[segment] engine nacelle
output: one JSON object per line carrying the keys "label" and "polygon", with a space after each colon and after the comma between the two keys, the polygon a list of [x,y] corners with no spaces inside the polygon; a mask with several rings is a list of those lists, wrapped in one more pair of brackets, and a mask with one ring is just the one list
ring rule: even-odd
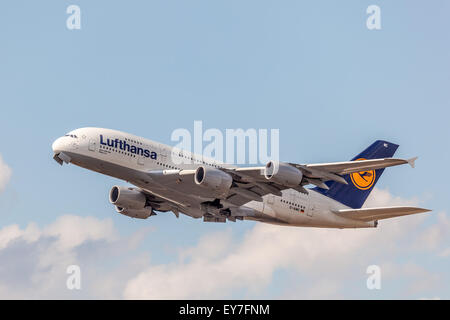
{"label": "engine nacelle", "polygon": [[283,185],[290,187],[294,187],[299,186],[303,178],[303,174],[300,170],[288,164],[280,162],[269,161],[266,165],[264,171],[264,175],[267,180]]}
{"label": "engine nacelle", "polygon": [[196,171],[194,175],[194,180],[196,184],[211,190],[215,198],[223,198],[228,194],[231,187],[233,181],[232,177],[228,174],[220,170],[213,168],[201,166]]}
{"label": "engine nacelle", "polygon": [[118,186],[113,186],[110,191],[109,198],[110,202],[116,206],[121,208],[125,208],[128,210],[140,210],[145,208],[146,202],[146,196],[141,192],[133,188]]}
{"label": "engine nacelle", "polygon": [[116,206],[116,211],[121,214],[128,216],[128,217],[142,219],[146,219],[153,214],[153,209],[149,206],[142,209],[132,209],[124,208]]}

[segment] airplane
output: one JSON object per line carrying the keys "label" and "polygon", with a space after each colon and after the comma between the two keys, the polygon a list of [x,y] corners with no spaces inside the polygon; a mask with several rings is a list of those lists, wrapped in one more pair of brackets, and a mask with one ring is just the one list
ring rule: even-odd
{"label": "airplane", "polygon": [[376,141],[350,161],[312,164],[298,164],[286,162],[270,161],[264,166],[250,167],[237,167],[166,145],[117,130],[89,127],[74,130],[55,140],[52,145],[53,159],[61,165],[70,163],[83,168],[126,181],[134,186],[113,186],[109,193],[109,200],[119,214],[134,218],[146,219],[158,212],[173,212],[177,218],[182,213],[194,218],[203,218],[204,222],[222,222],[241,220],[257,221],[276,225],[327,228],[376,228],[379,220],[431,211],[423,208],[404,206],[365,208],[363,205],[386,167],[408,164],[413,168],[417,157],[405,160],[392,157],[398,148],[397,144],[380,140]]}

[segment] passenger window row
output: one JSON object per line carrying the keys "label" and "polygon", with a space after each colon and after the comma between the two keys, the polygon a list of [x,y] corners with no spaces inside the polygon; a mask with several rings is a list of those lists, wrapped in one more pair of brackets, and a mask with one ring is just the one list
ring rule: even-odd
{"label": "passenger window row", "polygon": [[[209,165],[214,167],[217,168],[222,168],[222,167],[218,165],[213,163],[209,163],[202,160],[201,162],[200,160],[193,158],[195,157],[187,157],[189,156],[182,154],[184,153],[180,153],[179,152],[178,157],[182,157],[189,160],[194,161],[201,163],[205,165]],[[173,156],[176,156],[175,152],[174,154],[173,152]]]}
{"label": "passenger window row", "polygon": [[[125,141],[133,143],[144,146],[144,144],[138,141],[132,139],[124,138]],[[147,146],[146,144],[145,146]]]}
{"label": "passenger window row", "polygon": [[182,169],[174,166],[168,165],[164,163],[160,162],[157,162],[157,164],[168,168],[173,169],[181,170]]}

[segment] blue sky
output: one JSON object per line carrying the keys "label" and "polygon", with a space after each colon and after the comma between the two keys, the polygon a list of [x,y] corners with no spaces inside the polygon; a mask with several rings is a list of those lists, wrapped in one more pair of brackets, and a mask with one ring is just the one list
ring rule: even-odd
{"label": "blue sky", "polygon": [[[401,167],[388,170],[377,185],[389,201],[398,197],[435,210],[416,226],[414,218],[404,218],[416,228],[393,240],[401,243],[420,239],[413,234],[427,227],[440,235],[434,247],[386,257],[380,252],[379,261],[362,261],[361,265],[374,263],[396,265],[391,270],[420,270],[448,283],[449,255],[441,254],[450,239],[441,228],[448,212],[448,173],[444,167],[450,160],[450,152],[446,145],[450,134],[448,106],[450,102],[450,52],[448,12],[450,5],[447,1],[321,1],[123,1],[3,1],[0,6],[0,103],[2,114],[0,121],[0,155],[13,174],[0,196],[0,229],[16,224],[23,231],[33,221],[42,231],[63,216],[93,217],[102,223],[110,220],[118,237],[131,237],[149,228],[131,254],[109,253],[111,264],[119,267],[142,256],[144,267],[177,265],[184,251],[201,247],[203,237],[216,234],[235,244],[262,229],[253,223],[207,224],[183,216],[178,221],[173,214],[161,214],[146,221],[135,221],[116,214],[107,200],[108,189],[119,181],[71,166],[59,167],[52,159],[51,142],[59,136],[77,127],[92,126],[114,128],[169,144],[172,130],[179,128],[192,129],[194,120],[202,120],[205,128],[280,128],[280,159],[300,163],[347,160],[378,138],[401,144],[397,156],[404,157],[419,156],[416,169]],[[291,292],[322,292],[331,292],[328,297],[396,298],[449,297],[449,291],[439,286],[416,292],[407,286],[418,277],[392,277],[388,287],[375,294],[359,287],[366,277],[364,270],[357,276],[335,275],[347,284],[324,285],[317,290],[312,270],[290,263],[274,267],[261,287],[228,287],[226,297],[266,298],[291,297]],[[366,28],[366,8],[372,4],[380,5],[382,30],[371,31]],[[71,3],[81,7],[81,30],[68,30],[66,9]],[[67,297],[103,297],[91,288],[80,293],[66,292]],[[72,258],[82,265],[84,255],[76,250]],[[126,297],[124,286],[117,288],[117,297]],[[102,249],[89,237],[86,242],[93,241],[91,253]],[[0,295],[2,281],[8,274],[0,269]],[[94,267],[115,270],[98,262]],[[39,296],[38,289],[22,294]],[[379,252],[374,243],[367,251]],[[314,232],[296,228],[296,233]],[[197,292],[192,295],[201,297],[206,292]],[[317,247],[318,256],[326,248]],[[382,236],[384,231],[382,227],[376,231]]]}

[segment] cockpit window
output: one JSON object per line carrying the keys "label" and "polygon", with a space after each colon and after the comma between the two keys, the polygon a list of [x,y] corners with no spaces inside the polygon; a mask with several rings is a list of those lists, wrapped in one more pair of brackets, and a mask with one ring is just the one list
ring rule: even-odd
{"label": "cockpit window", "polygon": [[73,138],[79,138],[75,135],[71,134],[66,134],[65,136]]}

